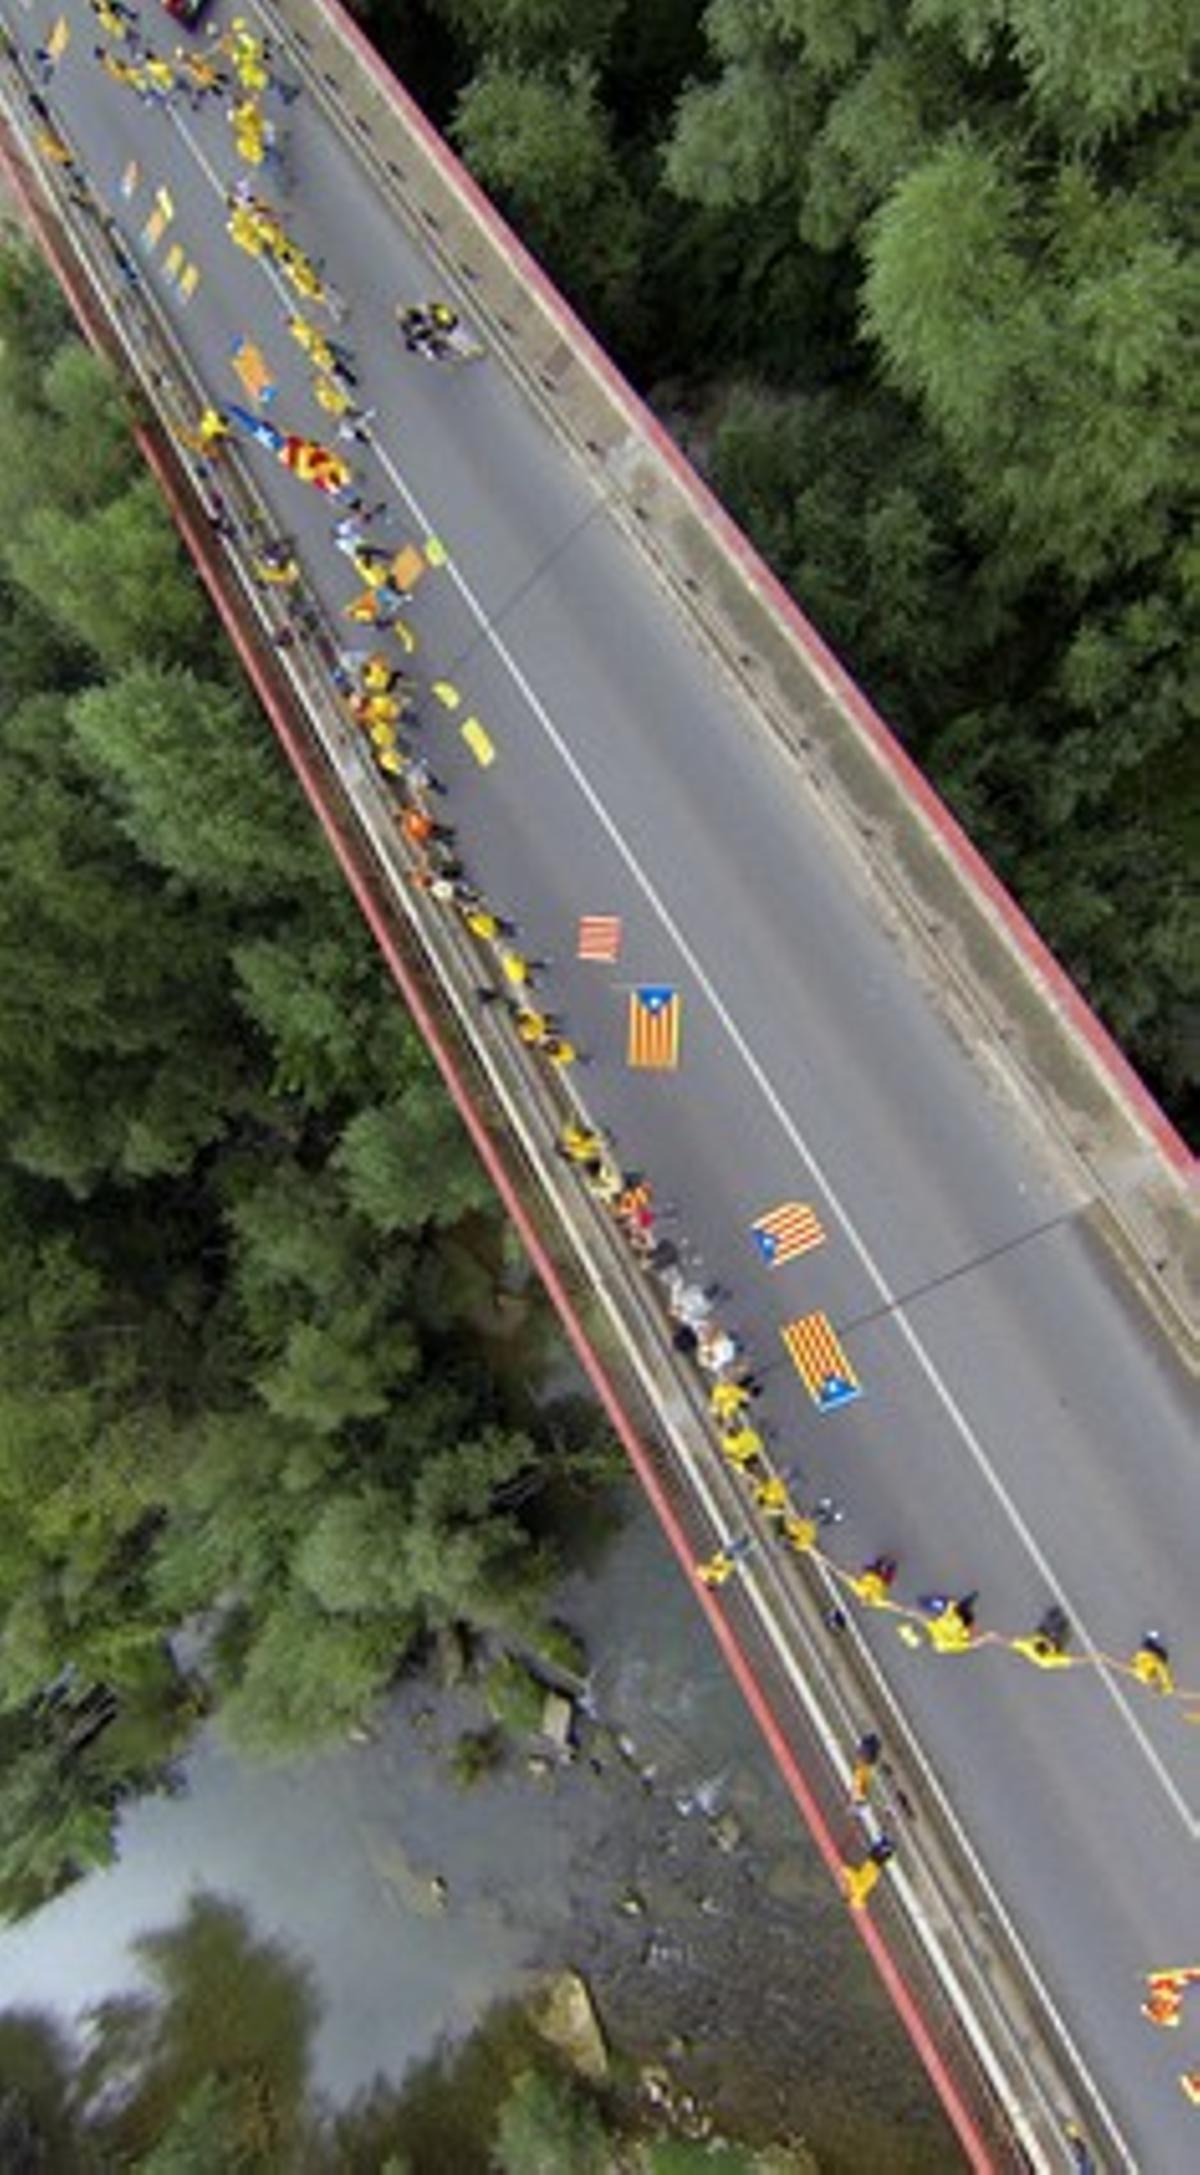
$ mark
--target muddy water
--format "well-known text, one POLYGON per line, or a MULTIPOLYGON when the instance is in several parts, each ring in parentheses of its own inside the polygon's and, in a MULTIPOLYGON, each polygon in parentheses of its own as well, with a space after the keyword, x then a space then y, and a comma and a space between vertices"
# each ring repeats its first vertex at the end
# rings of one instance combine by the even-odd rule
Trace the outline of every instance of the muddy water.
POLYGON ((519 1990, 539 1967, 570 1965, 588 1974, 610 2037, 633 2055, 670 2055, 673 2073, 745 2130, 806 2137, 829 2170, 935 2171, 961 2163, 694 1607, 648 1515, 632 1500, 627 1521, 592 1575, 570 1581, 562 1612, 583 1632, 595 1664, 596 1727, 574 1765, 532 1776, 522 1756, 468 1791, 450 1781, 446 1757, 458 1733, 483 1719, 473 1692, 404 1688, 372 1743, 277 1771, 243 1766, 206 1739, 188 1762, 186 1795, 137 1805, 122 1823, 119 1861, 0 1938, 0 2001, 46 2006, 65 2019, 136 1978, 127 1943, 138 1932, 176 1919, 189 1892, 208 1888, 243 1903, 257 1932, 282 1938, 314 1968, 324 2007, 315 2045, 315 2084, 340 2101, 381 2072, 394 2081, 438 2043, 467 2031, 496 1997, 519 1990))

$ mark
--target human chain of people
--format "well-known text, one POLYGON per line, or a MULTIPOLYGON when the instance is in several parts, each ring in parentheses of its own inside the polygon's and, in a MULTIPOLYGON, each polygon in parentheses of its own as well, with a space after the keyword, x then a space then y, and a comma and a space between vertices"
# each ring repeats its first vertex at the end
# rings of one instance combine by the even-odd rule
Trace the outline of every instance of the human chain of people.
MULTIPOLYGON (((463 868, 454 831, 431 805, 447 789, 411 738, 434 707, 456 712, 463 700, 451 680, 436 677, 423 688, 408 668, 418 640, 407 613, 420 580, 447 561, 442 544, 380 541, 391 517, 386 499, 368 502, 345 447, 372 448, 375 415, 360 403, 353 349, 309 317, 290 309, 283 326, 310 364, 313 402, 335 423, 336 448, 275 421, 275 378, 258 342, 241 340, 230 357, 247 403, 210 403, 184 438, 197 459, 202 495, 214 527, 238 543, 218 486, 219 465, 234 440, 267 448, 297 479, 324 493, 339 511, 329 541, 350 562, 360 587, 342 610, 380 646, 365 651, 331 643, 323 617, 305 595, 302 567, 288 538, 257 536, 249 540, 253 578, 282 594, 285 624, 275 637, 282 649, 297 632, 313 635, 350 720, 361 730, 384 786, 396 796, 396 825, 417 862, 412 875, 431 902, 454 909, 469 935, 490 949, 495 980, 476 989, 480 1005, 498 1005, 519 1041, 561 1073, 588 1060, 539 986, 547 966, 515 945, 516 924, 493 907, 463 868)), ((1163 1629, 1147 1625, 1127 1656, 1072 1648, 1068 1618, 1052 1603, 1030 1631, 981 1629, 974 1590, 897 1596, 898 1558, 883 1550, 858 1567, 842 1565, 820 1542, 832 1519, 826 1499, 806 1504, 798 1468, 781 1461, 747 1410, 761 1387, 737 1340, 714 1319, 717 1294, 685 1274, 682 1245, 656 1237, 653 1186, 614 1163, 602 1130, 583 1125, 584 1151, 570 1126, 560 1142, 595 1200, 614 1212, 640 1263, 663 1289, 677 1348, 713 1376, 710 1405, 721 1455, 745 1482, 753 1526, 726 1538, 695 1570, 703 1585, 720 1588, 771 1542, 817 1561, 850 1603, 894 1618, 900 1638, 943 1655, 1001 1649, 1046 1672, 1102 1668, 1174 1702, 1189 1722, 1200 1721, 1200 1689, 1176 1685, 1163 1629)), ((263 111, 268 96, 288 107, 300 91, 281 71, 270 43, 238 15, 201 49, 178 49, 173 69, 147 45, 137 11, 122 0, 87 0, 109 45, 94 48, 106 75, 141 99, 162 105, 226 100, 234 154, 248 169, 226 192, 226 231, 233 246, 267 265, 307 308, 321 309, 339 329, 347 308, 323 266, 297 241, 288 218, 258 190, 258 169, 287 176, 279 128, 263 111)), ((862 1389, 830 1320, 815 1309, 781 1326, 786 1349, 819 1412, 832 1413, 862 1389)), ((673 985, 635 981, 626 990, 626 1059, 631 1066, 675 1070, 681 1061, 682 996, 673 985)), ((447 303, 432 301, 397 308, 404 350, 439 363, 473 360, 482 352, 447 303)), ((824 1230, 812 1205, 793 1201, 763 1212, 750 1233, 763 1266, 772 1271, 823 1243, 824 1230)), ((582 915, 578 957, 613 963, 616 916, 582 915)), ((480 718, 469 712, 459 729, 483 770, 495 760, 495 746, 480 718)), ((63 59, 70 40, 58 29, 37 53, 43 88, 63 59)))
MULTIPOLYGON (((419 664, 421 586, 453 562, 435 535, 399 538, 385 486, 392 469, 344 327, 350 312, 323 262, 300 241, 287 199, 294 176, 284 117, 300 93, 269 42, 240 17, 172 58, 155 51, 125 0, 87 0, 103 39, 90 57, 116 90, 163 110, 222 111, 239 173, 224 188, 224 227, 230 246, 259 263, 281 305, 276 333, 282 349, 302 354, 318 424, 287 428, 269 333, 239 337, 228 355, 239 398, 216 389, 182 436, 208 519, 274 609, 272 639, 282 653, 302 642, 318 660, 387 797, 412 884, 430 907, 453 917, 481 962, 474 1000, 553 1076, 568 1108, 551 1147, 601 1214, 610 1220, 661 1304, 675 1352, 703 1381, 714 1449, 744 1493, 745 1517, 694 1563, 695 1578, 715 1599, 768 1559, 809 1559, 837 1597, 824 1613, 831 1634, 845 1630, 851 1610, 891 1624, 905 1646, 937 1658, 1000 1652, 1045 1673, 1096 1672, 1128 1682, 1191 1724, 1200 1723, 1200 1688, 1177 1684, 1165 1627, 1133 1624, 1125 1653, 1078 1645, 1067 1612, 1052 1598, 1034 1624, 1009 1631, 981 1623, 980 1592, 966 1580, 904 1595, 901 1556, 884 1544, 863 1560, 841 1561, 832 1542, 844 1516, 834 1497, 816 1491, 776 1430, 757 1416, 770 1360, 749 1349, 729 1319, 730 1293, 707 1280, 678 1205, 661 1201, 654 1181, 591 1110, 577 1079, 591 1061, 555 998, 554 961, 525 943, 519 921, 474 879, 445 806, 453 794, 437 768, 436 722, 450 719, 483 778, 503 752, 450 673, 419 664), (330 502, 329 549, 356 584, 340 605, 340 634, 314 594, 300 551, 288 533, 240 523, 221 490, 223 464, 258 451, 330 502)), ((580 901, 572 948, 577 963, 623 972, 614 989, 622 1060, 632 1071, 685 1072, 685 974, 667 981, 626 958, 623 922, 602 900, 580 901)), ((779 1319, 782 1347, 816 1415, 831 1422, 865 1392, 832 1318, 813 1305, 779 1319)), ((879 1733, 866 1729, 849 1754, 848 1810, 864 1823, 862 1853, 843 1862, 843 1890, 852 1910, 864 1909, 898 1845, 874 1812, 884 1758, 879 1733)), ((822 1204, 792 1197, 763 1204, 746 1231, 747 1259, 764 1278, 789 1270, 808 1279, 830 1233, 822 1204)), ((396 306, 397 343, 408 357, 449 371, 484 354, 449 302, 425 299, 396 306)), ((56 28, 36 54, 32 100, 40 147, 81 207, 101 211, 47 97, 71 41, 56 28)), ((1178 2026, 1192 1967, 1149 1974, 1144 2017, 1160 2029, 1178 2026)), ((158 190, 147 219, 150 247, 172 218, 158 190)), ((1188 2071, 1179 2082, 1200 2105, 1200 2073, 1188 2071)), ((127 175, 130 201, 143 178, 127 175)))

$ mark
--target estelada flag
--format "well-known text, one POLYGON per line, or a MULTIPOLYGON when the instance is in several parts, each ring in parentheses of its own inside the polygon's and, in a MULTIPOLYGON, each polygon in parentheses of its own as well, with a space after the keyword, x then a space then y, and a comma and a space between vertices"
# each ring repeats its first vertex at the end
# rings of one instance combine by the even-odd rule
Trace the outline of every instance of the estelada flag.
POLYGON ((642 1069, 675 1069, 679 1063, 681 1028, 681 1000, 677 991, 669 987, 656 985, 636 988, 629 995, 627 1060, 630 1067, 642 1069))
POLYGON ((790 1202, 784 1203, 755 1220, 751 1228, 753 1239, 764 1261, 772 1268, 778 1267, 795 1257, 820 1245, 825 1237, 824 1230, 812 1207, 804 1204, 790 1202))
POLYGON ((827 1316, 821 1312, 814 1312, 782 1325, 781 1334, 790 1357, 813 1400, 821 1412, 831 1411, 861 1396, 861 1386, 827 1316))
POLYGON ((228 417, 252 438, 282 458, 287 441, 282 433, 264 418, 235 404, 229 403, 225 411, 228 417))

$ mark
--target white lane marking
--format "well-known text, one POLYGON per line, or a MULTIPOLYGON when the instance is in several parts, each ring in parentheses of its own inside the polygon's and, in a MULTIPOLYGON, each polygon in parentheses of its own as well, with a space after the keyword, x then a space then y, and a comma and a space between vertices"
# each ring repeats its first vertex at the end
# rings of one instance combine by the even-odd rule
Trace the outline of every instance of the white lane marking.
MULTIPOLYGON (((447 568, 486 641, 490 643, 632 877, 682 956, 790 1143, 833 1206, 861 1264, 892 1313, 892 1319, 1051 1593, 1063 1596, 1087 1646, 1099 1650, 1076 1603, 1070 1602, 1064 1587, 990 1461, 981 1441, 921 1340, 902 1311, 880 1267, 815 1152, 810 1148, 683 932, 520 667, 451 557, 447 568)), ((1109 1670, 1099 1670, 1108 1691, 1192 1839, 1200 1835, 1200 1819, 1191 1810, 1109 1670)), ((417 520, 427 528, 431 519, 381 446, 376 448, 380 461, 417 520)))
MULTIPOLYGON (((831 1204, 852 1247, 917 1364, 1050 1593, 1061 1597, 1086 1646, 1101 1651, 1077 1604, 1073 1602, 991 1462, 981 1440, 904 1312, 868 1245, 817 1156, 804 1137, 677 922, 525 674, 451 555, 446 568, 485 641, 491 645, 633 880, 677 948, 785 1136, 831 1204)), ((1194 1814, 1128 1701, 1120 1682, 1103 1666, 1098 1670, 1107 1692, 1192 1841, 1200 1838, 1200 1814, 1194 1814)), ((378 439, 372 449, 402 499, 426 534, 443 532, 412 491, 378 439)), ((227 193, 179 113, 172 115, 220 199, 227 193)), ((280 292, 283 286, 272 266, 260 259, 261 267, 280 292)))

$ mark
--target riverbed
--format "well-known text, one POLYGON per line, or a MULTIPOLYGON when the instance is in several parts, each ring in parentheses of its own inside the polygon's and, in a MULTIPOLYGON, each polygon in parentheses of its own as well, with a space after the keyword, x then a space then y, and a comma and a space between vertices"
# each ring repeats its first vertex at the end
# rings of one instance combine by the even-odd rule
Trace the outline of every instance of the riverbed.
POLYGON ((314 2084, 330 2101, 345 2102, 379 2074, 394 2082, 438 2047, 463 2036, 498 1998, 522 1991, 542 1968, 573 1967, 587 1976, 612 2043, 637 2059, 668 2059, 672 2076, 745 2133, 803 2136, 827 2169, 928 2175, 962 2165, 951 2138, 683 1582, 640 1498, 627 1494, 622 1525, 591 1572, 568 1581, 561 1609, 589 1646, 596 1719, 575 1762, 531 1774, 523 1752, 466 1790, 451 1779, 447 1758, 457 1735, 485 1719, 474 1690, 402 1686, 371 1741, 282 1769, 234 1761, 209 1732, 186 1761, 184 1792, 135 1804, 121 1821, 119 1859, 0 1937, 0 2000, 48 2009, 67 2023, 105 1995, 138 1983, 130 1938, 178 1919, 189 1893, 206 1889, 240 1902, 258 1933, 281 1939, 313 1970, 323 2006, 314 2046, 314 2084))

